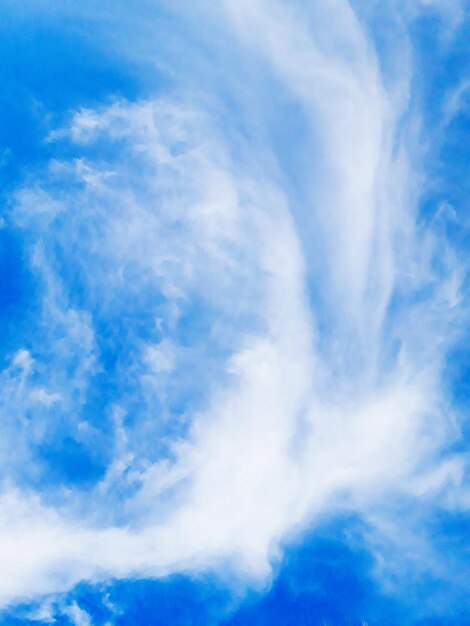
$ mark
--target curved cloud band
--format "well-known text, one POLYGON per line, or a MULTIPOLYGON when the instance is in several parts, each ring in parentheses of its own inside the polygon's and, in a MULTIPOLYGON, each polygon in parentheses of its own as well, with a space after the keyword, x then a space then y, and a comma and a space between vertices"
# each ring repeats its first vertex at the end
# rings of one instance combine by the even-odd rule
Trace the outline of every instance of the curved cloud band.
MULTIPOLYGON (((416 503, 458 508, 465 503, 462 457, 444 452, 459 430, 442 384, 446 355, 455 340, 464 313, 461 263, 441 232, 445 214, 424 222, 419 215, 420 157, 413 134, 420 120, 410 94, 412 70, 406 27, 391 14, 385 18, 402 46, 400 70, 390 69, 387 48, 374 40, 346 0, 308 3, 255 0, 227 0, 214 9, 200 2, 192 17, 205 28, 204 52, 192 57, 162 34, 160 65, 173 68, 175 87, 167 94, 80 110, 47 138, 57 156, 13 195, 10 222, 24 239, 28 266, 37 286, 37 306, 28 348, 20 344, 2 374, 2 461, 5 473, 0 520, 0 560, 11 563, 8 576, 0 579, 0 599, 4 604, 23 597, 63 591, 81 580, 229 569, 246 580, 266 580, 286 541, 327 517, 353 511, 369 523, 371 550, 383 536, 399 548, 405 531, 412 542, 416 503), (84 476, 64 475, 53 485, 54 467, 39 452, 55 444, 85 466, 84 476), (396 510, 406 500, 410 518, 397 517, 396 510)), ((189 22, 176 6, 167 10, 175 21, 189 22)))

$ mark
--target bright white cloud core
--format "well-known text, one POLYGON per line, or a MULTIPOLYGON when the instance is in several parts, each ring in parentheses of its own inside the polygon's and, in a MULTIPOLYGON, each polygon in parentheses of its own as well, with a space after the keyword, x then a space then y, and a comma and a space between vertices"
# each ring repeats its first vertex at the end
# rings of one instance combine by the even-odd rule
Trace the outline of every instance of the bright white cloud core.
MULTIPOLYGON (((396 27, 403 49, 403 70, 390 77, 365 28, 346 1, 313 2, 310 9, 277 0, 224 0, 218 9, 200 9, 208 28, 221 29, 227 37, 221 64, 238 56, 240 62, 223 78, 206 68, 205 96, 191 88, 136 102, 123 101, 75 113, 68 127, 55 130, 48 139, 54 145, 69 144, 70 158, 55 159, 15 195, 12 221, 28 241, 29 264, 41 289, 37 345, 28 351, 21 345, 2 374, 2 461, 5 473, 0 518, 0 561, 9 563, 9 574, 0 578, 0 601, 61 591, 80 581, 228 568, 242 578, 265 580, 284 540, 326 516, 348 511, 363 516, 376 531, 399 540, 392 511, 395 499, 423 499, 455 507, 461 498, 462 459, 441 452, 459 432, 441 385, 443 366, 459 313, 461 269, 451 249, 435 232, 436 223, 417 226, 420 176, 412 133, 417 124, 406 97, 411 73, 406 36, 396 27), (106 460, 104 473, 90 486, 39 487, 20 479, 24 470, 35 476, 37 446, 58 429, 65 431, 86 451, 98 446, 106 460), (86 406, 96 379, 107 382, 102 421, 86 406), (70 287, 72 279, 80 286, 80 298, 70 287), (112 376, 106 353, 113 352, 112 376)), ((205 67, 199 57, 193 67, 205 67)))

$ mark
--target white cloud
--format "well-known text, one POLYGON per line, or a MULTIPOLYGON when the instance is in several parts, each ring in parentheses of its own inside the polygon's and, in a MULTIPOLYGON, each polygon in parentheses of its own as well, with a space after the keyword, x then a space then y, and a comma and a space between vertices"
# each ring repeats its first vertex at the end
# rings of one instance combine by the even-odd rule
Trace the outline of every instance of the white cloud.
POLYGON ((443 121, 443 126, 447 127, 451 121, 461 113, 468 110, 468 95, 470 91, 470 80, 462 80, 456 88, 450 91, 447 96, 444 108, 443 121))
POLYGON ((92 621, 88 613, 78 606, 77 602, 74 602, 66 609, 65 614, 69 616, 75 626, 92 626, 92 621))
MULTIPOLYGON (((450 346, 460 275, 452 254, 437 273, 434 262, 440 245, 432 231, 417 228, 412 156, 396 131, 404 103, 388 96, 371 42, 346 2, 314 3, 310 9, 273 0, 225 1, 223 7, 224 28, 236 38, 229 43, 247 55, 305 118, 306 135, 302 144, 303 188, 297 196, 289 172, 282 172, 281 149, 273 148, 270 105, 261 95, 251 114, 266 126, 265 141, 248 138, 190 103, 151 99, 77 112, 70 128, 50 138, 78 145, 86 157, 51 165, 43 181, 19 192, 15 217, 30 244, 32 266, 44 287, 41 317, 48 329, 41 354, 17 351, 12 368, 3 371, 12 407, 24 406, 17 398, 18 385, 29 385, 25 397, 46 408, 61 404, 75 434, 88 432, 79 414, 94 376, 103 368, 97 341, 99 323, 118 329, 117 388, 108 408, 113 415, 112 458, 104 480, 85 495, 89 514, 83 514, 82 494, 71 491, 57 507, 6 485, 0 517, 0 558, 12 564, 8 577, 0 579, 0 601, 64 590, 83 579, 92 581, 121 576, 162 576, 171 572, 230 567, 249 579, 268 577, 281 544, 289 534, 314 524, 317 516, 344 508, 365 516, 387 535, 394 520, 375 512, 395 493, 442 502, 449 481, 458 490, 462 475, 457 459, 441 463, 439 449, 458 434, 440 386, 446 349, 450 346), (73 305, 62 270, 64 260, 74 268, 86 296, 80 307, 73 305), (145 341, 129 320, 135 311, 152 319, 145 341), (170 423, 177 432, 164 459, 156 451, 170 423), (172 411, 170 399, 187 392, 189 408, 172 411), (92 151, 96 142, 106 143, 111 158, 92 151), (201 323, 181 338, 191 315, 201 323), (414 296, 425 286, 429 294, 424 302, 414 296), (26 378, 35 366, 39 382, 26 378)), ((70 609, 77 624, 89 624, 89 617, 75 604, 70 609)), ((215 94, 209 110, 220 107, 215 94)))
POLYGON ((151 369, 154 373, 165 372, 169 372, 173 370, 175 357, 173 344, 166 340, 164 340, 158 344, 147 346, 145 352, 144 359, 149 365, 151 369))

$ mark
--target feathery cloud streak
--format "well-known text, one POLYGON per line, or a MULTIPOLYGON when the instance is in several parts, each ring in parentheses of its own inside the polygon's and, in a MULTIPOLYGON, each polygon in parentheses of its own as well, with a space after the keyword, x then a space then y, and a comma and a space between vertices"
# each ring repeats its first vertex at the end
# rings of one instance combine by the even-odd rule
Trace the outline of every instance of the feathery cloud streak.
MULTIPOLYGON (((266 580, 285 540, 325 517, 351 510, 370 524, 372 551, 383 540, 399 545, 399 524, 406 526, 413 542, 416 512, 424 505, 458 509, 466 504, 463 456, 446 451, 460 433, 442 382, 446 358, 464 318, 463 266, 442 233, 444 215, 424 223, 419 214, 419 191, 424 181, 413 136, 418 115, 408 94, 413 67, 406 28, 386 13, 403 51, 401 72, 387 72, 387 49, 381 51, 347 1, 300 3, 228 0, 216 8, 201 3, 187 15, 176 6, 165 11, 184 30, 192 19, 198 26, 177 49, 174 33, 153 52, 150 38, 141 44, 147 56, 150 49, 164 71, 172 67, 174 86, 163 95, 81 109, 47 138, 57 155, 13 196, 9 223, 23 239, 37 287, 33 329, 2 372, 2 458, 4 470, 0 554, 12 564, 8 579, 0 581, 1 601, 65 590, 81 580, 228 569, 247 580, 266 580), (405 499, 411 512, 405 522, 396 512, 405 499), (192 60, 190 41, 205 41, 192 60)), ((431 545, 425 547, 427 565, 437 559, 431 545)))

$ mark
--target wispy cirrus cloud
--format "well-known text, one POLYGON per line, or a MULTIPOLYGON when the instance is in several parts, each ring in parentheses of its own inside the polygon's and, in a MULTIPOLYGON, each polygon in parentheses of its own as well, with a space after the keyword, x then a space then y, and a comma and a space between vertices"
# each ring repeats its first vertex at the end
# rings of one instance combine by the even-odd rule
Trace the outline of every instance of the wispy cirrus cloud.
MULTIPOLYGON (((200 53, 193 59, 207 93, 190 82, 179 86, 175 59, 174 89, 167 94, 80 110, 48 137, 57 155, 14 196, 9 221, 22 235, 37 285, 37 313, 27 349, 21 344, 2 375, 6 392, 1 411, 16 417, 1 428, 4 441, 22 441, 15 460, 6 462, 0 554, 12 564, 9 578, 0 581, 0 597, 4 603, 23 597, 63 591, 79 581, 227 569, 247 580, 267 580, 287 538, 345 510, 361 516, 370 526, 369 548, 379 554, 381 543, 399 547, 407 529, 410 544, 426 552, 427 563, 440 561, 431 541, 415 542, 419 507, 464 508, 465 458, 447 449, 459 436, 459 425, 442 383, 446 359, 465 317, 464 268, 435 220, 422 221, 418 195, 424 179, 414 148, 415 113, 406 97, 412 65, 390 76, 364 25, 346 1, 311 4, 228 0, 215 9, 196 7, 198 23, 226 34, 224 58, 240 57, 227 78, 200 53), (53 444, 59 457, 66 448, 83 473, 58 473, 47 447, 53 444), (28 472, 17 473, 27 459, 28 472)), ((167 67, 178 52, 162 45, 167 67)), ((205 34, 206 58, 218 51, 218 37, 212 50, 205 34)), ((171 18, 187 24, 177 6, 171 18)))

